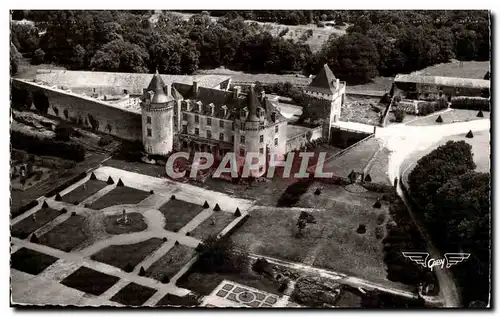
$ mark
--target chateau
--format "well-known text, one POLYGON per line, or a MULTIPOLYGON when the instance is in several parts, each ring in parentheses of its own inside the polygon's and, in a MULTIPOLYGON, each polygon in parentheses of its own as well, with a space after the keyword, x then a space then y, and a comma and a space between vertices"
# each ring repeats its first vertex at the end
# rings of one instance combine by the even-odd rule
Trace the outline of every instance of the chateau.
POLYGON ((268 96, 262 91, 256 91, 254 84, 250 85, 245 93, 240 86, 234 86, 229 90, 231 79, 226 76, 173 76, 156 74, 152 75, 66 71, 41 71, 33 81, 12 79, 13 89, 19 89, 32 95, 35 106, 39 103, 46 104, 48 114, 126 139, 142 142, 146 154, 163 155, 180 150, 212 152, 215 157, 221 157, 229 151, 244 157, 249 152, 256 153, 263 158, 276 154, 281 155, 304 146, 307 142, 321 137, 330 138, 331 125, 339 119, 345 95, 345 83, 337 80, 326 64, 304 90, 307 102, 302 107, 310 107, 321 112, 321 117, 325 118, 323 126, 312 128, 290 125, 279 109, 283 108, 276 96, 268 96))

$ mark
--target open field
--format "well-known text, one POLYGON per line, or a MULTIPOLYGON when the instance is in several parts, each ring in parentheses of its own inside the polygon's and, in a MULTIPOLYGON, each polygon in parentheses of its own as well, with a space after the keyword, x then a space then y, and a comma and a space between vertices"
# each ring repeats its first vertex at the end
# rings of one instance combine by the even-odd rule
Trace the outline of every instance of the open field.
POLYGON ((133 244, 121 245, 112 245, 103 249, 90 257, 94 260, 105 263, 119 268, 124 270, 128 267, 134 267, 138 264, 151 253, 162 245, 164 240, 157 238, 152 238, 147 240, 133 244))
POLYGON ((45 234, 39 238, 41 244, 67 252, 72 251, 86 241, 90 236, 90 232, 88 231, 86 217, 79 215, 74 215, 45 234))
POLYGON ((140 306, 150 298, 157 290, 147 287, 134 283, 129 283, 111 298, 111 300, 127 306, 140 306))
POLYGON ((175 232, 179 230, 183 227, 199 213, 203 210, 203 207, 195 204, 175 199, 177 200, 171 200, 159 208, 165 218, 165 229, 171 231, 175 232))
POLYGON ((490 118, 490 111, 483 111, 484 117, 477 117, 478 111, 472 110, 453 109, 449 109, 448 111, 442 113, 429 115, 430 116, 422 117, 418 118, 408 123, 409 126, 423 126, 445 124, 457 122, 465 122, 475 120, 486 119, 490 118), (439 115, 440 115, 444 122, 441 123, 435 122, 439 115))
POLYGON ((195 255, 195 250, 191 248, 184 245, 178 244, 168 251, 167 253, 154 263, 152 265, 146 272, 145 276, 153 278, 159 281, 163 281, 164 277, 172 278, 184 265, 188 263, 191 258, 195 255))
POLYGON ((17 270, 34 275, 37 275, 44 271, 45 269, 57 261, 58 259, 52 256, 48 255, 33 250, 22 248, 12 254, 11 259, 11 267, 17 270))
POLYGON ((478 61, 467 61, 461 62, 454 60, 448 63, 443 63, 431 66, 421 70, 413 72, 412 74, 435 76, 455 77, 468 78, 483 79, 485 75, 490 69, 490 62, 488 61, 476 62, 478 61))
POLYGON ((80 267, 79 269, 64 279, 61 283, 69 287, 74 288, 83 292, 88 293, 94 295, 100 295, 114 285, 119 279, 118 277, 105 274, 86 267, 80 267))
POLYGON ((106 182, 99 180, 88 180, 87 182, 79 186, 67 194, 62 197, 62 200, 68 203, 73 203, 77 202, 79 203, 98 192, 100 190, 107 186, 106 182))
MULTIPOLYGON (((205 240, 207 238, 211 235, 217 235, 228 225, 236 218, 233 213, 221 211, 214 211, 212 216, 208 218, 199 225, 191 232, 191 236, 195 237, 201 240, 205 240), (212 224, 212 220, 214 221, 212 224)), ((213 208, 213 206, 210 207, 213 208)))
POLYGON ((15 237, 23 239, 28 237, 32 233, 47 223, 53 220, 57 217, 61 215, 61 211, 53 209, 49 207, 50 208, 43 208, 12 226, 11 235, 15 237))
MULTIPOLYGON (((108 193, 98 199, 91 204, 90 208, 98 210, 106 208, 112 206, 116 205, 129 204, 136 204, 148 197, 151 193, 144 191, 140 190, 130 187, 122 186, 124 187, 117 187, 108 193)), ((117 180, 114 181, 117 182, 117 180)))

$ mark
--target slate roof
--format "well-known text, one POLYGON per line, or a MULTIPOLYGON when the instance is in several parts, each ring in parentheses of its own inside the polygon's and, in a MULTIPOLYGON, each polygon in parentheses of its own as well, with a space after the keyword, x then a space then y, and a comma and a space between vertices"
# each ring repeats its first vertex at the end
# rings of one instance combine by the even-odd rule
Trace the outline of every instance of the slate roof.
POLYGON ((398 74, 393 81, 396 83, 412 83, 443 86, 462 88, 469 88, 490 89, 490 81, 482 79, 462 78, 454 77, 432 76, 427 76, 407 74, 398 74))
POLYGON ((165 88, 165 83, 157 71, 156 73, 151 80, 147 88, 147 91, 152 91, 154 94, 152 99, 151 102, 152 105, 157 104, 163 104, 173 100, 175 99, 171 96, 166 94, 164 90, 165 88))
POLYGON ((336 78, 331 70, 325 63, 318 74, 314 77, 312 81, 308 86, 308 90, 322 93, 333 94, 337 91, 335 86, 336 82, 336 78))

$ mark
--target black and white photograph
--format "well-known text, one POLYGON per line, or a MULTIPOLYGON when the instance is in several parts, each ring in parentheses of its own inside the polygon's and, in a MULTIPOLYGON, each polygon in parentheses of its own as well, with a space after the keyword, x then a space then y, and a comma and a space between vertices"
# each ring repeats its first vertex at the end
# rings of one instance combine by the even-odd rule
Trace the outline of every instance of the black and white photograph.
POLYGON ((491 309, 493 301, 491 136, 492 14, 491 10, 339 10, 203 9, 199 9, 83 10, 9 9, 10 70, 9 81, 9 160, 10 218, 10 286, 10 307, 131 307, 178 308, 323 309, 491 309))

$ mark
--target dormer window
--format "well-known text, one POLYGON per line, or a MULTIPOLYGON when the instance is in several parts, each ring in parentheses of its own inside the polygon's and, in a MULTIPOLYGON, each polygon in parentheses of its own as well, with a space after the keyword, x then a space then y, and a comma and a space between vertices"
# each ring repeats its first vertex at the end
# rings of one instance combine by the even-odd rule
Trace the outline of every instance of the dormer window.
POLYGON ((265 114, 265 112, 261 107, 259 110, 259 117, 263 118, 265 114))
POLYGON ((198 101, 199 102, 196 102, 197 106, 197 110, 200 114, 202 112, 203 106, 202 102, 198 101))
POLYGON ((212 116, 214 116, 214 113, 215 107, 213 103, 212 103, 208 105, 211 117, 212 116))
POLYGON ((222 115, 225 119, 227 116, 228 109, 226 105, 224 105, 221 107, 222 111, 222 115))
POLYGON ((184 111, 188 111, 188 105, 187 101, 182 101, 181 104, 181 110, 184 111))
POLYGON ((276 122, 276 112, 273 111, 271 114, 271 118, 272 122, 276 122))

